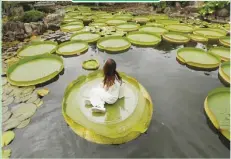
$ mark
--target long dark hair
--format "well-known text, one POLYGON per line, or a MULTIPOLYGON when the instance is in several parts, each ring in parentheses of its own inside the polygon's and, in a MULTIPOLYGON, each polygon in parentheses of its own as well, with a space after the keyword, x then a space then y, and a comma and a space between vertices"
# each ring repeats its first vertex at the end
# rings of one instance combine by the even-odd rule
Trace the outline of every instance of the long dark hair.
POLYGON ((114 84, 116 79, 120 81, 122 84, 122 79, 119 74, 116 70, 116 62, 112 59, 108 59, 105 64, 103 68, 104 73, 104 77, 103 84, 104 82, 104 87, 107 89, 114 84))

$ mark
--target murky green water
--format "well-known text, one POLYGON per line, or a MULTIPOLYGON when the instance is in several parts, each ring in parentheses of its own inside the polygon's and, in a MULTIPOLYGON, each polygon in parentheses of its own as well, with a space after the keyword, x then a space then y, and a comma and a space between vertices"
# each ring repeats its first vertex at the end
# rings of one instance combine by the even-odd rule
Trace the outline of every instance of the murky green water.
MULTIPOLYGON (((87 53, 77 57, 64 58, 65 69, 64 74, 60 76, 58 80, 46 86, 51 90, 50 94, 44 98, 44 105, 39 109, 33 117, 29 126, 23 129, 16 129, 17 136, 11 144, 13 158, 57 158, 78 158, 101 158, 105 157, 109 158, 113 157, 117 158, 121 157, 125 158, 134 157, 148 157, 152 158, 159 157, 191 157, 199 157, 203 158, 210 157, 216 158, 229 157, 229 149, 222 143, 217 134, 212 131, 209 127, 203 109, 203 104, 208 92, 217 87, 223 86, 218 78, 218 71, 214 71, 209 73, 191 70, 188 68, 179 64, 176 60, 176 50, 184 46, 181 45, 172 45, 161 41, 160 45, 154 48, 138 48, 133 46, 128 52, 114 55, 100 52, 93 46, 89 49, 87 53), (78 76, 90 72, 82 69, 82 62, 91 58, 96 58, 100 63, 102 68, 104 61, 108 58, 112 58, 117 62, 118 70, 136 78, 148 91, 152 98, 154 105, 154 112, 151 124, 147 133, 128 143, 116 146, 114 145, 100 145, 88 142, 75 134, 66 124, 61 113, 61 104, 65 88, 71 81, 75 80, 78 76)), ((200 44, 195 45, 189 44, 186 46, 191 46, 201 48, 205 46, 200 44)))

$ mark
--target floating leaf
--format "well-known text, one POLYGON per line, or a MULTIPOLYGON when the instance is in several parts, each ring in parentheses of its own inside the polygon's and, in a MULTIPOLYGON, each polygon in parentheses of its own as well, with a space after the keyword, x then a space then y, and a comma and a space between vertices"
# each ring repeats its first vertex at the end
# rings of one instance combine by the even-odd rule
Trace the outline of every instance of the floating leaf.
POLYGON ((5 122, 4 122, 2 126, 3 126, 3 131, 6 131, 17 127, 20 123, 19 119, 15 118, 16 117, 11 117, 10 119, 5 122))
POLYGON ((44 96, 48 94, 49 93, 49 89, 48 88, 45 88, 37 90, 37 93, 38 95, 43 97, 44 96))
POLYGON ((2 147, 5 146, 7 146, 15 137, 15 133, 12 131, 7 131, 3 133, 2 136, 2 145, 3 143, 2 147))
POLYGON ((12 113, 8 110, 7 111, 6 110, 4 114, 3 112, 2 121, 2 122, 6 122, 10 117, 12 113))
POLYGON ((69 42, 65 42, 59 45, 57 50, 56 53, 58 54, 67 56, 68 55, 80 55, 87 51, 88 49, 88 43, 81 41, 67 41, 69 42))
POLYGON ((8 106, 3 106, 2 109, 2 114, 6 113, 8 110, 8 106))
POLYGON ((95 70, 99 68, 99 64, 97 60, 91 59, 90 60, 84 61, 82 65, 83 68, 87 70, 95 70))
POLYGON ((17 127, 18 128, 23 128, 27 126, 30 122, 31 119, 29 118, 25 120, 20 123, 17 127))
POLYGON ((2 150, 2 158, 4 159, 8 159, 11 155, 11 149, 6 149, 8 150, 2 150))
POLYGON ((29 118, 33 116, 36 111, 37 108, 35 104, 29 103, 23 103, 19 105, 16 109, 12 110, 13 115, 11 116, 18 119, 20 120, 18 121, 22 121, 29 118))

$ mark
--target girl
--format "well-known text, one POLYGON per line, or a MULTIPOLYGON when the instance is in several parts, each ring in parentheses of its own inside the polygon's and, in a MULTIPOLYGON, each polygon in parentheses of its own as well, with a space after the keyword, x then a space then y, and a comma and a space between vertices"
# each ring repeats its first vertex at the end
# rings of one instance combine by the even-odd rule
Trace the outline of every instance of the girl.
POLYGON ((94 88, 90 91, 90 96, 89 100, 87 100, 86 99, 85 104, 90 105, 90 104, 93 106, 92 109, 93 112, 103 112, 103 114, 106 110, 104 106, 106 103, 109 104, 113 104, 120 98, 122 98, 121 88, 122 84, 122 79, 116 70, 116 62, 112 59, 108 59, 105 64, 103 68, 104 76, 104 78, 102 82, 98 87, 94 88))

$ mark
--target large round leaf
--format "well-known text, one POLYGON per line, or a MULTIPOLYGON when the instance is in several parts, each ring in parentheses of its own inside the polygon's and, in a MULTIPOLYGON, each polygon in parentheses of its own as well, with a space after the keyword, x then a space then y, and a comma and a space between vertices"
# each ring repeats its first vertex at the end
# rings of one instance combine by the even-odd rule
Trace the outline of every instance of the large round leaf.
POLYGON ((223 33, 225 32, 215 30, 208 28, 199 28, 201 29, 197 29, 192 32, 195 34, 202 35, 208 38, 209 39, 218 39, 226 35, 226 34, 223 33))
POLYGON ((214 54, 220 56, 223 61, 229 61, 230 59, 230 48, 220 47, 214 47, 210 49, 209 52, 214 54))
POLYGON ((156 34, 161 35, 166 32, 168 32, 168 30, 163 27, 148 26, 144 26, 140 28, 139 31, 140 31, 156 34))
POLYGON ((172 43, 181 44, 188 43, 190 40, 189 36, 187 36, 187 35, 175 32, 165 32, 167 33, 163 33, 163 36, 162 34, 163 39, 167 41, 172 43))
POLYGON ((107 20, 106 23, 107 25, 114 26, 126 23, 127 21, 126 20, 114 19, 109 19, 111 20, 107 20))
POLYGON ((83 62, 82 67, 87 70, 97 70, 99 67, 100 66, 98 61, 93 59, 89 59, 91 60, 87 60, 83 62))
POLYGON ((157 35, 145 32, 140 32, 141 31, 137 32, 132 32, 127 35, 128 40, 133 44, 135 45, 148 46, 152 46, 157 44, 161 42, 161 37, 157 35))
POLYGON ((226 81, 224 82, 230 84, 230 61, 226 62, 223 62, 220 67, 219 70, 219 74, 222 79, 222 80, 226 81))
POLYGON ((60 27, 63 32, 69 32, 78 31, 84 28, 84 25, 82 24, 65 24, 67 25, 63 25, 60 27))
POLYGON ((100 39, 97 43, 97 47, 102 50, 104 50, 110 52, 117 52, 124 51, 130 48, 131 44, 127 39, 122 37, 117 36, 113 36, 111 37, 107 37, 100 39))
POLYGON ((194 67, 204 69, 213 69, 218 67, 220 63, 220 58, 212 54, 210 54, 201 49, 197 48, 185 47, 186 48, 182 48, 177 51, 177 58, 181 63, 194 67))
POLYGON ((8 80, 12 85, 25 86, 34 85, 46 82, 53 78, 60 73, 63 69, 63 62, 62 58, 56 55, 48 54, 42 54, 44 55, 40 55, 29 57, 27 57, 22 59, 17 63, 8 68, 7 72, 7 76, 8 80))
POLYGON ((221 37, 219 40, 219 42, 223 45, 227 47, 230 47, 230 37, 226 36, 228 37, 221 37))
POLYGON ((71 38, 71 40, 75 40, 79 41, 77 40, 84 41, 89 43, 93 43, 100 39, 100 35, 95 33, 87 32, 81 32, 79 33, 73 34, 71 38))
POLYGON ((152 103, 151 99, 149 95, 142 85, 139 84, 135 79, 124 74, 120 73, 125 83, 124 88, 124 98, 118 100, 115 104, 111 105, 106 105, 107 110, 105 114, 96 114, 92 113, 90 108, 84 104, 86 99, 90 96, 89 92, 91 88, 100 83, 103 79, 103 71, 97 71, 92 73, 87 76, 81 76, 76 80, 71 83, 66 89, 63 101, 62 112, 66 122, 67 122, 74 132, 86 139, 90 141, 102 144, 119 144, 127 142, 135 138, 147 130, 151 119, 152 113, 152 103))
POLYGON ((127 32, 131 31, 135 31, 139 29, 139 25, 135 23, 124 23, 126 24, 121 24, 116 26, 117 31, 118 30, 121 30, 127 32))
POLYGON ((210 120, 216 129, 218 129, 229 141, 230 139, 230 89, 228 88, 217 88, 215 89, 209 93, 205 100, 204 104, 204 108, 207 115, 210 120))
POLYGON ((193 27, 189 26, 190 25, 176 24, 170 24, 172 25, 167 25, 165 28, 170 31, 176 32, 187 33, 191 33, 193 31, 193 27))
POLYGON ((190 37, 192 41, 199 42, 203 43, 208 41, 208 38, 202 35, 190 34, 189 37, 190 37))
POLYGON ((57 43, 56 42, 48 41, 45 41, 41 42, 34 42, 29 45, 27 45, 21 48, 17 51, 17 53, 19 57, 23 57, 34 56, 43 54, 47 53, 51 53, 55 52, 57 47, 57 43))
POLYGON ((88 44, 86 42, 80 41, 67 41, 69 42, 65 42, 59 45, 57 50, 56 53, 62 55, 73 55, 77 54, 75 55, 80 55, 86 51, 87 49, 88 51, 88 44))

